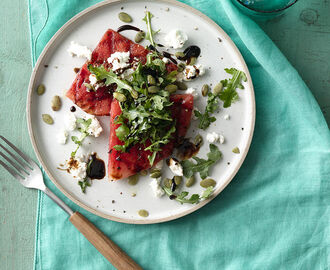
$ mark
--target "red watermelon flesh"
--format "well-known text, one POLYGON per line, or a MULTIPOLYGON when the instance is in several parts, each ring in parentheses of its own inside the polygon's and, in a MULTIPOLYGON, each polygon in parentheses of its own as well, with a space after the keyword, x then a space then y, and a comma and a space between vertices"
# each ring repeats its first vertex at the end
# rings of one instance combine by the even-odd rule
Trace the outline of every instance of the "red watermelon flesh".
MULTIPOLYGON (((108 168, 109 178, 113 180, 117 180, 128 177, 151 167, 148 159, 148 155, 152 155, 150 151, 144 151, 145 146, 141 144, 137 144, 130 148, 128 152, 122 153, 112 148, 116 145, 124 144, 117 138, 115 131, 119 124, 114 124, 114 119, 116 116, 121 114, 121 109, 118 101, 114 99, 111 105, 110 121, 109 156, 109 161, 108 168)), ((193 108, 193 96, 189 94, 179 94, 171 96, 171 101, 175 102, 172 106, 172 117, 177 120, 176 126, 177 130, 173 140, 166 145, 162 147, 162 151, 157 154, 154 164, 155 164, 161 160, 166 158, 172 154, 176 142, 180 137, 184 137, 190 124, 191 116, 193 108)), ((146 146, 151 145, 147 143, 146 146)))
MULTIPOLYGON (((89 77, 90 73, 87 67, 88 64, 90 64, 98 66, 106 63, 111 54, 118 52, 130 52, 130 62, 139 61, 144 64, 146 60, 146 56, 150 51, 146 49, 142 46, 133 42, 115 31, 111 29, 108 29, 95 49, 92 54, 91 60, 86 62, 79 71, 70 89, 67 91, 66 96, 71 99, 74 103, 86 112, 90 114, 100 116, 105 115, 109 115, 111 104, 113 87, 106 87, 108 86, 100 87, 95 93, 94 91, 88 92, 84 83, 89 83, 89 77)), ((166 65, 169 72, 177 69, 176 65, 170 63, 166 65)))

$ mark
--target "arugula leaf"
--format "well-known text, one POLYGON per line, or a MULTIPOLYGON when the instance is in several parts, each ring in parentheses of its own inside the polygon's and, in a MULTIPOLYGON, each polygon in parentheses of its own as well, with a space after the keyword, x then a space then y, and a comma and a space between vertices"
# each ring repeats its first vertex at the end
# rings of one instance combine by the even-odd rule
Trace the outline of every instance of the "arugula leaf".
POLYGON ((87 177, 82 180, 84 181, 78 181, 78 185, 80 186, 82 192, 85 193, 87 187, 92 185, 90 183, 90 182, 87 177))
POLYGON ((190 192, 184 191, 182 191, 179 195, 175 195, 171 190, 171 189, 164 186, 162 187, 164 191, 170 198, 174 199, 182 204, 185 203, 196 204, 200 202, 201 200, 206 199, 210 197, 213 191, 213 187, 209 187, 201 194, 203 195, 196 194, 192 194, 189 199, 187 197, 189 193, 190 192))
POLYGON ((184 176, 188 178, 193 176, 194 173, 199 173, 201 178, 204 179, 209 176, 209 172, 212 165, 213 165, 218 161, 220 160, 222 154, 221 153, 216 145, 212 144, 210 144, 210 152, 207 154, 208 158, 207 160, 202 158, 194 157, 192 158, 197 162, 194 162, 190 160, 185 160, 181 162, 181 164, 183 168, 183 172, 184 176))
POLYGON ((211 187, 206 188, 202 194, 201 198, 204 199, 206 199, 210 197, 214 190, 214 187, 210 186, 211 187))
POLYGON ((71 157, 75 157, 76 154, 78 150, 82 144, 83 140, 88 136, 89 136, 88 129, 92 121, 92 119, 86 119, 88 120, 81 118, 77 118, 76 121, 77 124, 80 124, 79 128, 78 126, 78 131, 81 132, 81 136, 79 138, 76 136, 71 136, 71 140, 77 145, 76 149, 72 152, 71 153, 71 157))
POLYGON ((199 119, 199 123, 198 127, 201 129, 205 130, 209 127, 211 123, 216 121, 216 119, 215 117, 211 117, 207 111, 203 112, 205 113, 203 114, 195 109, 194 112, 195 116, 199 119))
POLYGON ((153 38, 154 35, 160 31, 154 31, 151 26, 151 18, 154 16, 148 11, 146 11, 146 14, 144 18, 143 17, 143 21, 145 21, 147 25, 147 33, 145 38, 150 41, 151 44, 155 49, 156 45, 153 38))

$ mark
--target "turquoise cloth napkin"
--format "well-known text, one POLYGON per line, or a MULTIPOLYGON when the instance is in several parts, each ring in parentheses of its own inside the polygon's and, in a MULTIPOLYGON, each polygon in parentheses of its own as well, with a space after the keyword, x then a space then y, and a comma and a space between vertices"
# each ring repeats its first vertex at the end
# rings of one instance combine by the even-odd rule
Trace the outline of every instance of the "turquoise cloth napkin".
MULTIPOLYGON (((128 225, 105 220, 80 209, 59 193, 48 179, 46 184, 74 209, 78 209, 93 222, 141 265, 145 269, 319 269, 329 269, 330 265, 330 142, 329 131, 320 109, 303 81, 281 53, 259 27, 250 19, 239 13, 229 0, 216 1, 204 0, 185 0, 184 2, 203 12, 215 21, 226 31, 236 44, 245 58, 252 76, 256 95, 257 113, 255 134, 249 154, 240 171, 230 185, 214 200, 199 211, 174 221, 156 225, 128 225)), ((35 256, 35 269, 112 269, 112 267, 70 223, 66 214, 47 197, 39 193, 35 256)), ((98 1, 79 0, 63 1, 47 0, 30 0, 29 4, 32 53, 34 61, 53 34, 73 15, 98 1)))

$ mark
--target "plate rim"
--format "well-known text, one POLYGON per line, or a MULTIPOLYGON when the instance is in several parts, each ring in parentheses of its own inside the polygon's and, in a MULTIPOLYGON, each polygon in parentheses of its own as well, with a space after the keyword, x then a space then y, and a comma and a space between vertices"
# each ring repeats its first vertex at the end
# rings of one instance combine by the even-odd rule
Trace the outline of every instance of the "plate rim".
POLYGON ((233 179, 241 167, 245 159, 250 148, 254 132, 256 113, 255 94, 251 76, 249 70, 243 57, 236 45, 224 30, 210 18, 196 9, 188 5, 175 0, 162 0, 158 1, 166 4, 171 4, 187 10, 200 17, 208 23, 216 28, 222 35, 222 36, 235 52, 242 64, 248 79, 248 83, 251 90, 252 112, 251 118, 250 133, 248 136, 247 143, 245 150, 241 155, 241 158, 233 172, 228 177, 227 181, 220 187, 216 190, 210 198, 199 203, 193 207, 177 214, 162 218, 150 219, 143 220, 137 219, 130 219, 122 218, 103 213, 90 207, 82 202, 63 187, 50 172, 42 159, 34 136, 34 132, 32 128, 31 108, 32 100, 33 87, 37 73, 43 60, 47 55, 49 49, 53 46, 55 42, 68 27, 82 16, 104 6, 120 3, 124 4, 130 1, 122 0, 107 0, 91 6, 78 13, 65 23, 52 37, 48 42, 40 54, 32 71, 29 83, 27 95, 26 112, 29 136, 35 153, 39 162, 49 178, 64 195, 73 202, 87 211, 103 218, 118 222, 130 224, 149 224, 162 223, 180 218, 194 212, 209 203, 221 193, 233 179))

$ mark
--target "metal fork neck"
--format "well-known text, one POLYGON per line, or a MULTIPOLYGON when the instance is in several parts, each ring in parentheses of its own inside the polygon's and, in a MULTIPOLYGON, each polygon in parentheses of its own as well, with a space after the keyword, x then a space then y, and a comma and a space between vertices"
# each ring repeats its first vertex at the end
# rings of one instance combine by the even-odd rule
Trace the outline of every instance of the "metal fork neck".
POLYGON ((58 205, 70 216, 74 213, 72 209, 68 206, 58 197, 49 189, 47 187, 42 191, 47 195, 58 205))

